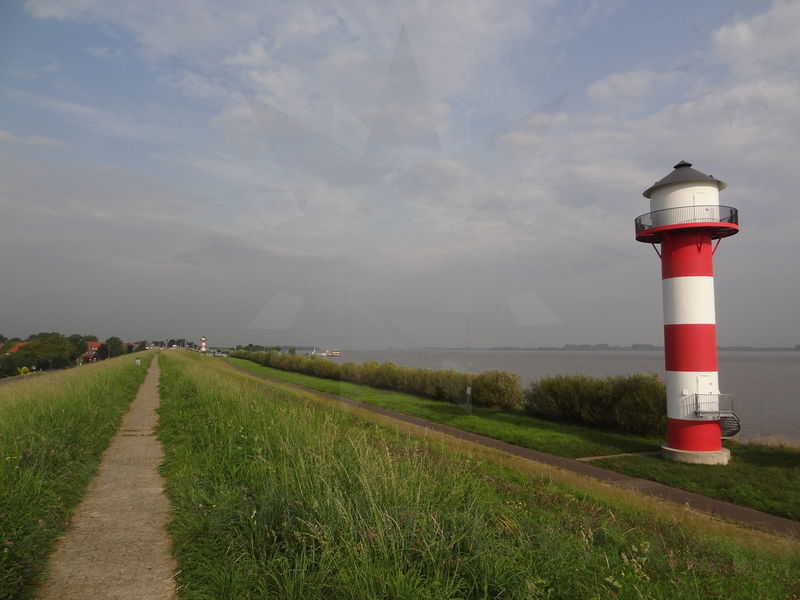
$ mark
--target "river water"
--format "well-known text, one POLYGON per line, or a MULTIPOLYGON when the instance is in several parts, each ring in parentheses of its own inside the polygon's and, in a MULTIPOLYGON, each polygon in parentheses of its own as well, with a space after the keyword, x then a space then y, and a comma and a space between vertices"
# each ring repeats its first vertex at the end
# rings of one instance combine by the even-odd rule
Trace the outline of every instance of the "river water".
MULTIPOLYGON (((383 350, 379 351, 345 351, 335 362, 361 362, 372 360, 422 368, 439 369, 449 368, 476 373, 492 369, 508 370, 519 375, 525 383, 550 375, 563 374, 581 374, 596 377, 654 372, 664 376, 664 352, 608 351, 507 351, 459 350, 383 350)), ((734 408, 742 423, 742 430, 736 438, 743 441, 755 437, 779 437, 800 442, 800 352, 774 352, 768 351, 746 352, 723 351, 719 353, 719 379, 721 392, 735 395, 734 408)))

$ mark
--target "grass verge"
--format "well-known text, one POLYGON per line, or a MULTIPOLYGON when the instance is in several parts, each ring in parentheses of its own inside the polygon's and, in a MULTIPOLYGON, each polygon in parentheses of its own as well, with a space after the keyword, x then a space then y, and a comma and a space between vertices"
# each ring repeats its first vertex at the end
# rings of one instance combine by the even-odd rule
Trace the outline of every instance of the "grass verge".
POLYGON ((733 459, 731 463, 723 468, 704 465, 691 465, 667 462, 659 457, 643 456, 633 456, 593 461, 592 464, 619 472, 660 482, 675 487, 699 493, 795 520, 800 522, 800 451, 787 447, 729 443, 733 459))
MULTIPOLYGON (((231 363, 254 373, 297 384, 423 418, 525 447, 569 458, 576 458, 658 450, 664 440, 599 431, 589 428, 552 422, 518 414, 474 407, 470 415, 465 412, 465 407, 423 398, 265 367, 242 359, 225 359, 231 363)), ((659 482, 791 519, 800 520, 800 450, 788 447, 747 444, 725 443, 731 449, 733 461, 725 467, 681 464, 666 461, 659 456, 634 456, 592 461, 594 465, 630 475, 659 482)))
POLYGON ((143 380, 152 355, 136 354, 142 359, 143 367, 137 367, 132 357, 128 356, 61 372, 52 372, 46 377, 23 380, 0 387, 0 533, 0 598, 5 599, 30 597, 55 541, 67 528, 71 514, 83 495, 104 451, 143 380))
POLYGON ((473 598, 799 598, 797 554, 777 556, 744 548, 729 541, 694 535, 672 520, 657 520, 465 454, 443 442, 420 440, 370 423, 341 410, 324 408, 304 396, 253 379, 199 355, 162 354, 160 433, 167 454, 163 470, 174 509, 170 527, 179 564, 179 592, 182 598, 409 598, 418 599, 473 598))
POLYGON ((254 373, 360 401, 504 441, 521 446, 571 458, 658 450, 659 446, 656 440, 638 436, 606 432, 579 426, 559 424, 521 414, 479 407, 471 407, 468 413, 466 406, 449 403, 392 391, 382 390, 362 385, 325 379, 263 366, 241 359, 225 359, 231 363, 254 373))

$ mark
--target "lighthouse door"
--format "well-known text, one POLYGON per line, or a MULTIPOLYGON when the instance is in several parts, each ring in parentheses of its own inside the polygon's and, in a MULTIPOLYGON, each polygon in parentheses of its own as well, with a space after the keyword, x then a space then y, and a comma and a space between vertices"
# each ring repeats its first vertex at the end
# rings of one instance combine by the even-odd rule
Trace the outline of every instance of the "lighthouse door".
POLYGON ((713 376, 704 374, 702 375, 697 375, 697 394, 715 394, 713 376))
POLYGON ((700 413, 712 413, 718 411, 718 399, 713 377, 709 375, 697 375, 697 405, 696 410, 700 413))
POLYGON ((699 220, 703 221, 708 220, 717 220, 716 215, 719 211, 716 207, 709 205, 709 201, 705 192, 703 191, 699 191, 693 193, 694 215, 693 213, 694 220, 699 220))

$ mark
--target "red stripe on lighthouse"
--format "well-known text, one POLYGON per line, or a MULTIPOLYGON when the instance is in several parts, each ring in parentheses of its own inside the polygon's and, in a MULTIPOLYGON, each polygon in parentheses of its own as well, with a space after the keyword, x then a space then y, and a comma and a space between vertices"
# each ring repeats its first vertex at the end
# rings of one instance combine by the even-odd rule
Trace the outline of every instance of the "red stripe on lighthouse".
POLYGON ((663 279, 676 277, 693 276, 713 276, 713 267, 711 239, 708 233, 701 230, 689 230, 683 231, 677 230, 669 233, 664 239, 662 246, 662 253, 661 262, 663 279))
POLYGON ((704 421, 673 419, 667 419, 669 447, 687 451, 718 451, 722 448, 721 439, 721 429, 718 421, 704 421))
POLYGON ((686 371, 709 372, 718 370, 716 342, 716 324, 677 324, 677 325, 664 325, 665 355, 665 370, 670 371, 686 371))

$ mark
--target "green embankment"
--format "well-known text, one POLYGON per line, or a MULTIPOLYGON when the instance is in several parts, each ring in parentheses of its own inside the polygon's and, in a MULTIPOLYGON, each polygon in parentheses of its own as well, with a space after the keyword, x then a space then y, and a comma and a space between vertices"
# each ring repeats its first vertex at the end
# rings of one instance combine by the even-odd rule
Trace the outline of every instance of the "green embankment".
MULTIPOLYGON (((594 430, 590 428, 557 423, 513 413, 474 407, 468 415, 466 407, 350 383, 336 381, 265 367, 243 359, 225 359, 231 363, 254 373, 301 385, 423 418, 518 445, 569 458, 579 458, 658 450, 664 440, 594 430)), ((665 461, 659 456, 633 456, 593 461, 594 465, 692 491, 791 519, 800 520, 800 450, 782 447, 729 443, 734 460, 725 467, 681 464, 665 461)))
POLYGON ((82 497, 104 451, 143 380, 152 357, 149 353, 122 357, 101 363, 49 374, 47 378, 30 378, 0 386, 0 599, 28 598, 41 574, 54 542, 66 529, 72 512, 82 497), (141 368, 135 365, 135 357, 143 359, 141 368))
POLYGON ((178 581, 181 598, 360 598, 448 599, 453 598, 732 598, 797 598, 800 565, 796 545, 782 539, 783 554, 747 549, 735 541, 694 534, 680 524, 694 517, 660 519, 638 514, 614 504, 484 461, 450 447, 444 438, 425 441, 379 426, 302 393, 287 390, 232 370, 219 361, 188 353, 164 353, 162 359, 160 434, 167 455, 163 470, 173 507, 170 527, 179 564, 178 581))
POLYGON ((254 373, 293 383, 444 424, 518 445, 571 458, 602 456, 627 452, 655 451, 660 447, 656 441, 645 437, 605 432, 584 427, 558 424, 522 414, 478 407, 469 407, 351 383, 332 380, 262 366, 243 359, 228 358, 229 362, 254 373))

